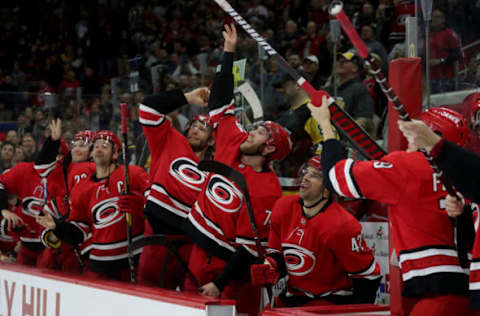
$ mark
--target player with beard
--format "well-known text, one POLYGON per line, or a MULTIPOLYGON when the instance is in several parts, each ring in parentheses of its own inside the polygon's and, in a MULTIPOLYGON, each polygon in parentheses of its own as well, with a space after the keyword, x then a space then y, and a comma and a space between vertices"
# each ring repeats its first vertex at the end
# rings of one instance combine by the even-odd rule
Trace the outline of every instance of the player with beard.
MULTIPOLYGON (((210 173, 207 182, 194 205, 185 222, 185 233, 195 242, 189 261, 189 268, 202 286, 199 290, 188 278, 185 282, 185 290, 199 292, 205 295, 236 299, 239 312, 258 314, 260 290, 249 283, 249 266, 258 256, 246 206, 243 200, 243 194, 232 181, 218 174, 210 173)), ((283 159, 291 150, 291 142, 288 134, 279 124, 269 121, 258 124, 248 134, 243 128, 233 114, 233 53, 238 39, 234 25, 225 25, 224 38, 224 53, 220 72, 215 75, 208 106, 210 116, 214 124, 216 145, 215 160, 232 167, 244 176, 250 193, 253 211, 258 228, 259 238, 265 243, 268 236, 268 225, 273 204, 281 195, 281 188, 277 177, 269 166, 269 162, 283 159)))
POLYGON ((379 266, 376 262, 372 252, 363 239, 361 224, 339 204, 334 202, 332 194, 323 184, 323 173, 319 156, 313 156, 300 170, 301 179, 299 195, 284 196, 276 202, 272 210, 272 217, 268 245, 268 255, 265 263, 252 265, 251 272, 253 283, 263 285, 274 284, 280 275, 284 277, 288 275, 286 289, 279 297, 280 301, 276 306, 292 306, 374 303, 381 276, 379 266))
MULTIPOLYGON (((195 115, 186 127, 185 135, 179 134, 165 115, 186 104, 193 104, 205 107, 209 97, 209 90, 205 88, 199 88, 187 93, 182 93, 179 89, 152 96, 146 97, 140 106, 139 117, 151 154, 151 166, 149 172, 152 182, 144 212, 146 217, 145 228, 145 235, 149 236, 153 234, 177 235, 184 235, 182 225, 204 184, 205 174, 197 169, 197 165, 200 160, 212 158, 214 142, 213 129, 208 116, 204 114, 195 115)), ((163 245, 149 245, 144 247, 140 257, 138 279, 140 283, 160 286, 173 289, 183 282, 184 270, 175 258, 167 259, 167 248, 163 245)), ((187 263, 191 249, 191 242, 179 246, 177 251, 187 263)))
MULTIPOLYGON (((309 104, 312 114, 319 124, 325 137, 324 150, 322 154, 322 167, 329 174, 324 179, 327 187, 340 195, 352 198, 368 198, 386 203, 389 207, 389 220, 391 224, 394 244, 398 255, 404 288, 402 295, 415 298, 415 302, 409 314, 414 316, 443 315, 468 315, 468 270, 461 266, 455 240, 454 225, 445 211, 445 198, 447 194, 438 174, 434 172, 425 155, 418 151, 414 143, 409 142, 407 151, 397 151, 390 153, 377 161, 354 161, 350 159, 344 159, 342 145, 334 139, 326 97, 324 96, 321 108, 309 104)), ((463 146, 468 134, 465 120, 461 114, 445 107, 427 109, 418 117, 448 140, 463 146)))
MULTIPOLYGON (((143 209, 144 200, 143 195, 148 185, 148 177, 144 170, 136 166, 129 166, 131 194, 123 195, 124 183, 124 173, 123 166, 118 166, 117 161, 121 144, 117 136, 109 131, 101 131, 96 134, 93 144, 92 157, 96 167, 94 174, 74 187, 70 195, 71 205, 71 212, 66 222, 55 219, 48 214, 37 217, 37 221, 43 226, 53 230, 54 234, 64 241, 74 245, 83 243, 91 232, 91 245, 89 256, 88 269, 85 274, 92 277, 127 281, 129 277, 125 212, 130 212, 132 216, 132 226, 131 230, 133 241, 142 236, 144 224, 143 209)), ((138 249, 134 254, 136 260, 142 249, 138 249)))

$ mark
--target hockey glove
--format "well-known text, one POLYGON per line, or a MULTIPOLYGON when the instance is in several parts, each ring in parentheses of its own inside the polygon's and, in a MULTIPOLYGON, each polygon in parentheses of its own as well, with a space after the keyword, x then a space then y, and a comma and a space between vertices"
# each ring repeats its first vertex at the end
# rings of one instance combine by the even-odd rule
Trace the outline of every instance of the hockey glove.
POLYGON ((257 285, 271 285, 275 284, 278 280, 280 276, 280 274, 277 268, 277 264, 275 260, 269 257, 264 258, 268 263, 259 264, 255 264, 251 265, 250 272, 251 274, 252 284, 257 285))
POLYGON ((132 192, 132 193, 120 195, 117 204, 121 212, 129 212, 133 210, 138 209, 140 205, 143 205, 143 200, 144 202, 143 196, 141 196, 137 194, 132 192))

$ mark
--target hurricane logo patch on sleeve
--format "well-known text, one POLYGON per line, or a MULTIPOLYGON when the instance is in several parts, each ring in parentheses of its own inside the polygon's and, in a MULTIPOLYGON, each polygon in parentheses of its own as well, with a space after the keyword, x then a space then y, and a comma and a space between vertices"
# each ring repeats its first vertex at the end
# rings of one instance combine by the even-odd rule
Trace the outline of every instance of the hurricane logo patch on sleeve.
POLYGON ((284 243, 282 246, 286 264, 289 274, 296 276, 304 276, 311 272, 314 268, 316 263, 316 258, 312 252, 304 248, 297 245, 284 243))
POLYGON ((240 210, 241 206, 242 208, 243 195, 235 186, 224 177, 219 175, 215 174, 210 179, 207 186, 206 195, 209 200, 218 208, 225 212, 230 213, 234 213, 240 210))
POLYGON ((99 229, 104 228, 114 224, 119 221, 123 219, 126 215, 122 212, 120 212, 117 205, 118 197, 107 199, 100 202, 93 206, 91 211, 92 213, 94 228, 99 229))
POLYGON ((43 199, 31 196, 32 197, 25 197, 22 201, 22 213, 26 215, 34 217, 39 214, 43 211, 44 203, 43 199))
POLYGON ((373 163, 373 167, 377 169, 388 169, 393 168, 393 165, 391 163, 384 161, 376 161, 373 163))
POLYGON ((186 186, 192 189, 197 191, 201 191, 203 184, 205 180, 205 174, 197 168, 197 163, 185 157, 181 157, 174 160, 170 165, 169 173, 176 179, 186 186))

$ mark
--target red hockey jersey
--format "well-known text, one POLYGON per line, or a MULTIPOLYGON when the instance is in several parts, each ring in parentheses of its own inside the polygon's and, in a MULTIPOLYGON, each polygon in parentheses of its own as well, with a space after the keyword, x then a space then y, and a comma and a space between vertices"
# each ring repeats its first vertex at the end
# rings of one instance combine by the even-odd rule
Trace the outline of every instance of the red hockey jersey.
MULTIPOLYGON (((103 272, 110 269, 114 266, 118 268, 127 268, 127 243, 125 214, 118 209, 117 201, 124 188, 124 171, 123 166, 118 166, 108 178, 98 179, 93 175, 87 180, 80 183, 73 188, 70 199, 72 208, 68 221, 77 227, 83 234, 84 241, 91 232, 91 242, 89 258, 90 262, 89 267, 92 271, 103 272)), ((144 170, 135 166, 130 166, 130 191, 143 196, 148 186, 148 176, 144 170)), ((142 236, 144 226, 143 203, 139 203, 134 209, 130 210, 132 215, 132 236, 134 241, 142 236)), ((142 249, 138 249, 134 254, 139 254, 142 249)))
POLYGON ((303 213, 299 195, 290 195, 278 200, 273 208, 270 233, 268 243, 269 251, 278 251, 283 253, 288 273, 287 296, 300 295, 319 298, 342 291, 350 291, 352 287, 351 278, 366 277, 380 277, 380 269, 374 258, 373 254, 363 239, 361 225, 352 215, 338 204, 330 201, 318 214, 311 218, 306 217, 303 213))
POLYGON ((409 153, 400 151, 388 154, 379 161, 354 161, 350 159, 339 161, 329 172, 329 179, 336 192, 343 196, 355 198, 367 198, 384 202, 390 206, 389 219, 391 223, 394 245, 398 252, 402 275, 405 286, 404 294, 408 296, 421 296, 427 294, 457 294, 466 292, 469 273, 460 266, 454 240, 454 227, 444 208, 445 189, 422 153, 418 152, 409 153))
MULTIPOLYGON (((247 212, 243 194, 232 181, 218 174, 211 174, 198 199, 189 215, 186 224, 186 232, 197 244, 208 252, 226 261, 234 251, 236 246, 243 245, 252 255, 257 255, 253 234, 247 212)), ((215 125, 216 147, 215 160, 230 166, 241 173, 245 178, 251 199, 255 218, 261 240, 265 245, 268 235, 268 225, 271 213, 271 209, 275 201, 281 197, 281 187, 277 177, 273 171, 269 169, 258 173, 240 161, 241 153, 238 148, 248 136, 248 134, 233 115, 233 103, 212 111, 210 115, 215 125)))
POLYGON ((42 249, 43 245, 40 240, 40 235, 43 230, 42 226, 36 223, 35 216, 40 214, 42 210, 48 212, 55 217, 59 217, 60 213, 57 204, 48 193, 55 191, 52 184, 46 181, 47 193, 44 189, 45 185, 37 172, 35 171, 33 162, 21 162, 1 175, 0 178, 0 190, 4 190, 9 193, 16 195, 22 206, 21 211, 18 215, 24 220, 26 227, 21 233, 20 239, 25 246, 31 249, 42 249), (47 198, 47 205, 45 205, 45 195, 47 198))
POLYGON ((147 198, 146 215, 154 218, 160 222, 156 227, 156 233, 173 233, 182 234, 181 226, 202 189, 206 178, 205 173, 198 170, 197 166, 199 159, 192 149, 187 139, 175 129, 165 115, 146 105, 140 105, 139 119, 146 138, 151 155, 151 162, 150 173, 152 185, 147 198))

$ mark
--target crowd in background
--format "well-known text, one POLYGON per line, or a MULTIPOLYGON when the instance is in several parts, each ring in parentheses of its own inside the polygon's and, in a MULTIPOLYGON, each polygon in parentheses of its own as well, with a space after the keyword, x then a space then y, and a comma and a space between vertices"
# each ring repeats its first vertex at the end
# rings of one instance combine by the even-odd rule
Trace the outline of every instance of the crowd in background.
MULTIPOLYGON (((5 136, 10 128, 17 132, 16 148, 17 156, 23 151, 26 160, 31 155, 25 136, 33 135, 34 153, 45 139, 47 122, 54 116, 60 115, 64 121, 65 139, 69 139, 76 131, 87 129, 110 129, 116 131, 119 120, 118 103, 122 101, 129 103, 132 138, 141 137, 141 129, 136 122, 136 107, 145 94, 152 94, 177 87, 185 91, 203 85, 209 85, 221 55, 221 41, 217 34, 229 19, 214 1, 102 0, 71 3, 60 0, 44 1, 20 1, 1 5, 0 12, 2 19, 0 49, 0 120, 14 122, 1 130, 5 136), (138 76, 130 77, 131 72, 138 72, 138 76), (137 88, 130 89, 133 79, 137 88)), ((230 4, 283 56, 317 88, 327 89, 332 86, 333 41, 329 28, 328 0, 284 0, 280 3, 273 0, 230 1, 230 4)), ((404 55, 405 30, 403 25, 406 16, 415 14, 414 1, 386 0, 355 0, 345 2, 344 10, 349 15, 362 38, 386 71, 388 62, 404 55)), ((237 50, 239 58, 247 58, 246 76, 262 99, 266 118, 276 120, 291 106, 287 89, 279 89, 277 84, 285 75, 275 60, 267 58, 244 32, 240 32, 241 39, 237 50)), ((462 46, 478 40, 480 27, 478 20, 473 18, 480 12, 480 5, 471 1, 453 0, 435 1, 432 28, 440 24, 453 30, 462 46)), ((480 83, 480 59, 473 54, 467 60, 458 49, 445 63, 458 62, 467 67, 461 81, 474 87, 480 83)), ((374 106, 374 115, 380 118, 385 114, 386 101, 357 61, 358 73, 363 85, 367 86, 374 106)), ((344 52, 351 48, 348 39, 342 37, 337 50, 344 52)), ((179 129, 191 113, 173 113, 179 122, 179 129)))

